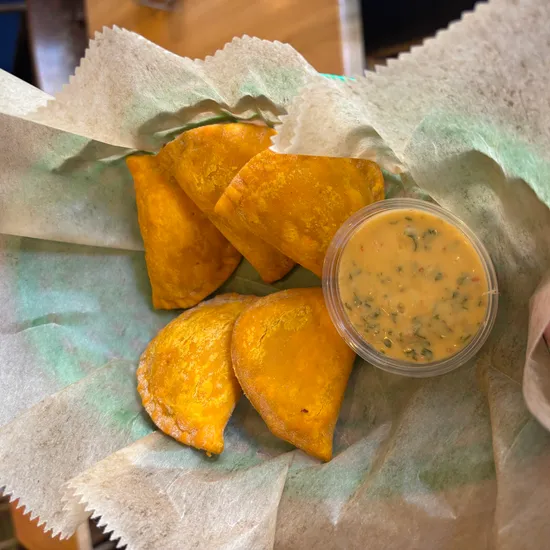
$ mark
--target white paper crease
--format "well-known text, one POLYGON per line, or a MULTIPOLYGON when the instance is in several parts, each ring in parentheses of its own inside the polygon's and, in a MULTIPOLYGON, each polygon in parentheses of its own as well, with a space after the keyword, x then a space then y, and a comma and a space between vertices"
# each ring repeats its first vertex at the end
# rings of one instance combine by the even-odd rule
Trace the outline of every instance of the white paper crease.
MULTIPOLYGON (((0 482, 54 530, 69 534, 87 509, 130 548, 269 548, 495 550, 537 549, 550 538, 549 505, 550 436, 528 410, 548 427, 550 355, 541 334, 548 329, 548 271, 550 267, 550 136, 548 3, 543 0, 494 0, 379 71, 341 84, 322 79, 290 46, 243 37, 202 62, 180 58, 125 30, 109 29, 96 36, 74 78, 53 101, 8 77, 0 75, 4 173, 0 177, 0 232, 4 233, 0 249, 0 330, 0 424, 0 482), (389 171, 387 188, 416 192, 417 186, 464 219, 482 238, 495 261, 500 285, 499 314, 494 331, 475 361, 446 376, 421 381, 393 376, 358 361, 348 387, 335 436, 335 457, 323 465, 273 437, 245 399, 241 401, 228 427, 225 454, 213 460, 162 435, 128 432, 128 417, 117 409, 138 411, 132 372, 104 392, 99 380, 108 370, 98 368, 112 360, 136 362, 149 339, 173 314, 152 311, 130 180, 121 157, 133 148, 155 151, 175 132, 203 121, 256 118, 279 124, 273 148, 282 152, 373 158, 389 171), (529 409, 521 396, 522 383, 529 409)), ((242 264, 225 288, 262 294, 272 291, 242 264)), ((276 287, 289 286, 303 279, 294 274, 276 287)))

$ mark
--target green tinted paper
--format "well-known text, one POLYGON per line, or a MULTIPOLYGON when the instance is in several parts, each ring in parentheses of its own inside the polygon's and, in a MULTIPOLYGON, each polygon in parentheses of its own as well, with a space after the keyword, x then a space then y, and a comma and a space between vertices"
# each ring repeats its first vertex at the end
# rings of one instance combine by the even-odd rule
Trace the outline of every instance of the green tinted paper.
MULTIPOLYGON (((289 114, 279 132, 287 146, 304 154, 363 155, 378 159, 388 170, 405 171, 399 181, 385 180, 399 195, 415 183, 466 220, 491 249, 502 284, 501 311, 493 334, 476 360, 443 377, 417 381, 390 375, 358 361, 350 380, 335 437, 335 457, 324 465, 274 439, 245 400, 240 404, 228 428, 226 455, 214 460, 156 433, 98 462, 84 473, 74 472, 71 487, 89 510, 133 548, 150 548, 162 541, 169 548, 205 543, 224 548, 338 548, 475 550, 533 548, 549 538, 547 516, 550 437, 525 408, 521 392, 521 373, 528 348, 528 301, 548 267, 548 209, 539 201, 545 197, 544 166, 547 125, 545 111, 546 48, 543 39, 550 11, 544 2, 533 0, 518 5, 497 0, 381 73, 323 91, 323 80, 309 81, 310 68, 285 74, 287 49, 266 57, 265 43, 243 39, 234 67, 225 61, 215 69, 221 86, 231 84, 218 98, 236 98, 283 90, 287 81, 292 93, 278 95, 289 114), (529 73, 541 77, 532 87, 521 85, 520 95, 512 101, 511 94, 529 73), (307 84, 294 107, 288 103, 298 93, 296 83, 307 84), (251 59, 255 50, 265 58, 256 65, 251 59), (232 76, 245 76, 238 85, 232 76)), ((184 76, 192 65, 119 31, 109 31, 93 48, 119 49, 116 55, 103 57, 96 50, 60 101, 46 109, 43 122, 117 145, 154 149, 173 130, 228 110, 210 99, 198 110, 179 109, 178 96, 187 100, 210 85, 202 72, 186 92, 184 76), (108 79, 95 84, 93 59, 100 60, 108 79), (110 87, 120 73, 126 104, 110 87), (139 61, 155 62, 148 71, 139 61), (87 97, 87 86, 96 91, 93 98, 87 97)), ((119 352, 110 319, 103 330, 93 322, 101 313, 79 326, 76 342, 98 332, 106 355, 119 352)), ((263 294, 271 291, 243 263, 224 288, 263 294)), ((132 296, 106 291, 104 306, 114 320, 132 296)), ((149 331, 162 318, 135 305, 147 295, 138 289, 131 311, 143 314, 142 322, 149 331)), ((319 284, 302 270, 292 271, 281 286, 319 284)), ((256 110, 244 112, 268 119, 282 107, 256 103, 256 110)), ((110 285, 90 266, 100 295, 110 285)), ((120 279, 128 290, 139 285, 123 268, 120 279)), ((72 300, 63 294, 61 302, 68 311, 72 300)), ((4 295, 15 296, 10 278, 4 295)), ((43 449, 37 464, 53 456, 43 449)), ((94 436, 93 441, 100 446, 113 443, 94 436)), ((297 59, 293 53, 288 65, 295 71, 297 59)), ((123 340, 122 349, 131 349, 131 341, 123 340)), ((107 277, 112 269, 98 263, 107 277)))

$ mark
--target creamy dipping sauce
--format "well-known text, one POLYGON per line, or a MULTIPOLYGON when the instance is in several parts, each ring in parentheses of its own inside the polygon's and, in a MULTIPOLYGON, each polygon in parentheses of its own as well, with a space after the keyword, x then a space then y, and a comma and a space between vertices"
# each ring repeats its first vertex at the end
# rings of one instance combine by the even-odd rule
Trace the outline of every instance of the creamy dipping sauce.
POLYGON ((393 358, 410 362, 427 363, 444 359, 454 355, 467 345, 477 333, 485 319, 488 305, 488 283, 482 261, 468 238, 457 228, 435 215, 418 210, 404 208, 378 214, 364 222, 351 237, 342 253, 338 275, 339 291, 346 315, 363 340, 379 352, 393 358))

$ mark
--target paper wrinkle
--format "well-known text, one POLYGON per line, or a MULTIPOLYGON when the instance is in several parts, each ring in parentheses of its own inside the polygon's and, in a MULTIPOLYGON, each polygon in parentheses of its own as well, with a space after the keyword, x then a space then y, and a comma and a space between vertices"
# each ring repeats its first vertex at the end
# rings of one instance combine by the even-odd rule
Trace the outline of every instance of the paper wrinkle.
POLYGON ((310 81, 289 106, 287 115, 281 118, 282 124, 277 127, 278 133, 272 137, 273 150, 280 153, 334 156, 345 156, 373 160, 383 168, 393 173, 404 172, 404 166, 371 125, 371 117, 366 103, 359 102, 355 96, 355 82, 351 80, 329 80, 320 76, 310 81), (322 121, 323 130, 319 132, 319 121, 322 121))
POLYGON ((494 547, 500 550, 515 550, 519 548, 527 550, 538 550, 541 546, 541 542, 547 540, 550 535, 550 525, 546 511, 550 502, 550 481, 547 476, 550 453, 550 435, 525 408, 520 385, 498 371, 490 370, 487 374, 493 436, 493 441, 498 487, 495 512, 494 547))
POLYGON ((0 433, 0 486, 5 486, 5 493, 39 518, 39 524, 54 536, 61 534, 62 538, 70 536, 88 515, 74 500, 62 499, 64 483, 108 455, 151 432, 154 427, 142 408, 134 383, 135 364, 123 361, 115 361, 62 391, 45 399, 3 427, 0 433))
MULTIPOLYGON (((198 547, 251 548, 272 546, 236 544, 233 539, 209 546, 211 532, 219 532, 235 514, 236 502, 226 502, 223 513, 214 516, 219 525, 211 526, 209 513, 204 514, 202 538, 197 539, 196 527, 188 530, 186 522, 171 510, 179 504, 160 490, 148 491, 152 484, 174 487, 181 477, 189 484, 185 486, 185 499, 202 510, 202 479, 206 474, 210 480, 220 481, 219 461, 226 459, 233 469, 260 460, 266 465, 293 455, 280 501, 273 498, 271 515, 277 518, 274 548, 310 547, 343 548, 367 547, 390 548, 453 548, 459 535, 470 548, 484 548, 490 531, 495 491, 490 427, 485 397, 477 386, 474 369, 466 368, 441 378, 414 381, 383 373, 358 361, 348 389, 335 438, 335 458, 327 464, 321 464, 298 451, 282 454, 289 446, 275 439, 246 401, 242 401, 226 432, 226 451, 212 464, 199 452, 178 445, 157 433, 106 459, 71 482, 71 486, 116 536, 138 548, 153 547, 161 537, 167 547, 177 547, 171 536, 197 541, 198 547), (398 518, 403 528, 394 528, 387 518, 398 518), (188 464, 192 459, 204 464, 198 471, 188 464), (455 389, 465 384, 468 391, 458 394, 455 389), (419 425, 427 428, 424 433, 414 429, 419 425), (147 439, 155 442, 155 449, 146 444, 147 439), (472 446, 480 450, 470 457, 472 446), (159 517, 167 518, 161 523, 152 520, 159 517), (158 452, 157 441, 164 451, 158 452), (167 460, 174 469, 167 469, 167 460), (278 455, 278 459, 265 460, 278 455)), ((265 482, 263 492, 274 486, 265 482)))
POLYGON ((22 116, 45 105, 48 101, 53 99, 50 95, 1 69, 0 70, 0 80, 2 84, 0 87, 0 113, 12 116, 22 116))
MULTIPOLYGON (((1 236, 0 290, 4 307, 0 319, 0 363, 10 367, 1 369, 0 376, 5 398, 0 401, 0 425, 5 424, 42 399, 89 374, 109 360, 117 357, 136 361, 148 342, 177 312, 156 312, 152 310, 143 253, 131 249, 141 249, 131 180, 122 158, 129 150, 81 137, 72 124, 69 133, 32 121, 2 114, 6 165, 0 198, 2 211, 0 232, 15 234, 1 236), (28 239, 28 236, 58 241, 28 239)), ((261 63, 270 90, 277 85, 269 94, 283 105, 312 70, 298 54, 288 46, 246 38, 236 42, 233 55, 242 58, 234 61, 248 68, 256 56, 263 56, 261 63), (288 64, 277 62, 280 52, 290 57, 288 64), (249 42, 256 46, 243 57, 243 51, 249 42)), ((233 96, 247 92, 260 94, 257 98, 242 97, 235 103, 233 115, 244 118, 259 116, 273 122, 282 110, 261 94, 266 88, 261 75, 250 82, 234 82, 233 96)), ((246 284, 252 284, 258 294, 272 292, 275 287, 263 285, 250 266, 244 261, 223 288, 236 291, 246 284)), ((190 105, 187 122, 219 117, 228 121, 228 108, 202 100, 198 105, 190 105)), ((288 278, 289 284, 319 285, 318 278, 296 269, 288 278)), ((60 517, 47 522, 55 530, 60 528, 67 536, 73 527, 68 516, 65 520, 60 507, 60 517)), ((34 516, 48 504, 35 494, 30 508, 34 516)), ((196 66, 223 64, 230 52, 218 55, 196 66)), ((12 448, 18 448, 19 440, 5 428, 6 439, 12 438, 12 448)), ((162 139, 166 140, 173 126, 165 125, 162 139)), ((25 473, 10 471, 10 478, 24 477, 25 473)), ((25 496, 17 486, 12 491, 14 497, 25 496)), ((73 504, 69 493, 66 510, 70 511, 73 504)), ((43 418, 44 431, 48 429, 50 418, 43 418)), ((138 39, 147 49, 152 47, 146 40, 138 39)), ((117 30, 106 33, 126 35, 131 34, 117 30)), ((163 107, 154 102, 153 106, 159 113, 163 107)), ((168 55, 155 46, 156 54, 168 55)), ((78 84, 78 75, 71 83, 78 84)), ((178 105, 186 106, 179 98, 178 105)))
POLYGON ((135 250, 143 250, 143 245, 137 221, 133 183, 124 161, 126 150, 97 142, 18 118, 0 114, 0 156, 3 162, 3 168, 0 177, 0 233, 87 245, 135 250))
MULTIPOLYGON (((273 545, 278 505, 288 471, 294 452, 272 454, 273 448, 281 447, 273 436, 269 436, 271 448, 255 449, 255 444, 232 419, 226 430, 226 450, 218 457, 209 458, 202 452, 181 445, 157 432, 110 456, 70 482, 70 488, 85 504, 87 511, 101 514, 101 524, 124 544, 130 544, 132 548, 179 548, 184 540, 188 547, 235 549, 246 548, 271 549, 273 545)), ((239 417, 245 416, 255 423, 262 421, 244 400, 235 414, 239 417)))
POLYGON ((529 328, 529 336, 523 385, 523 391, 527 405, 532 414, 550 431, 550 348, 544 337, 544 332, 550 330, 550 276, 548 276, 534 295, 531 301, 529 328))
POLYGON ((545 331, 548 327, 550 322, 550 269, 541 284, 532 297, 530 305, 530 325, 529 338, 527 346, 527 352, 528 356, 533 353, 541 341, 545 331))
MULTIPOLYGON (((272 121, 287 111, 273 147, 302 154, 371 155, 396 173, 404 166, 411 171, 385 178, 398 195, 414 188, 414 181, 465 220, 481 237, 495 259, 501 291, 499 316, 493 333, 476 360, 447 376, 416 381, 387 374, 359 361, 352 373, 335 436, 335 459, 323 465, 273 437, 246 401, 240 403, 228 428, 226 452, 213 460, 156 432, 75 474, 64 494, 69 511, 78 499, 131 548, 151 548, 159 540, 165 548, 188 546, 234 548, 350 548, 472 550, 532 548, 547 537, 548 488, 545 481, 550 465, 548 434, 530 417, 521 396, 522 372, 527 350, 528 301, 550 265, 548 225, 548 158, 550 107, 545 100, 549 75, 545 28, 550 9, 543 0, 494 0, 374 74, 340 85, 327 84, 326 99, 315 73, 291 48, 244 37, 204 62, 181 60, 127 31, 107 30, 96 38, 75 77, 54 101, 30 116, 36 121, 117 146, 156 150, 175 129, 232 113, 228 106, 238 104, 238 118, 257 116, 272 121), (227 64, 232 55, 241 59, 240 73, 227 64), (111 82, 99 82, 97 75, 110 75, 111 82), (220 77, 206 76, 209 65, 220 77)), ((133 288, 139 288, 139 305, 147 294, 142 253, 129 251, 118 272, 126 293, 119 297, 98 275, 113 269, 109 264, 119 251, 88 249, 102 266, 85 265, 93 273, 87 288, 100 290, 102 307, 111 302, 125 306, 133 288), (127 280, 129 258, 139 266, 127 280)), ((0 288, 15 307, 2 318, 2 327, 26 326, 57 312, 82 311, 50 300, 41 311, 28 311, 28 305, 43 300, 36 291, 23 300, 18 293, 31 282, 16 285, 12 275, 0 288)), ((262 284, 244 262, 224 288, 261 294, 288 286, 320 284, 299 270, 274 286, 262 284)), ((129 331, 143 320, 148 324, 138 337, 125 340, 125 350, 136 360, 149 332, 167 320, 135 303, 124 327, 114 308, 103 316, 129 331)), ((51 366, 54 348, 35 367, 42 398, 67 383, 51 366)), ((547 358, 539 341, 531 356, 537 369, 531 381, 539 390, 547 358)), ((86 326, 59 357, 65 358, 80 349, 83 336, 96 333, 98 325, 86 326)), ((77 379, 100 366, 81 359, 68 372, 77 379)), ((110 325, 101 334, 101 355, 117 349, 107 337, 110 325)), ((50 328, 65 330, 66 325, 43 325, 16 335, 19 339, 50 328)), ((27 352, 25 364, 33 364, 48 335, 27 352)), ((50 255, 30 248, 28 266, 50 255)), ((19 413, 27 402, 9 405, 7 416, 19 413)), ((19 392, 19 376, 4 386, 19 392)), ((12 357, 25 350, 26 341, 13 349, 12 357)), ((67 275, 59 279, 59 293, 67 286, 67 275)), ((10 482, 25 476, 15 469, 10 482)), ((524 384, 532 367, 526 363, 524 384)))
MULTIPOLYGON (((488 3, 477 3, 474 13, 464 15, 461 21, 438 33, 436 38, 426 40, 423 45, 401 55, 397 61, 390 61, 386 67, 378 67, 376 73, 367 73, 359 83, 363 96, 368 103, 373 126, 401 159, 414 129, 432 109, 450 109, 476 117, 483 117, 499 128, 515 133, 524 141, 537 149, 539 155, 548 159, 550 135, 547 122, 550 118, 550 105, 543 100, 550 83, 550 59, 544 52, 544 46, 547 42, 547 21, 550 14, 550 4, 541 0, 527 0, 519 3, 512 0, 493 0, 488 3)), ((549 190, 544 199, 547 203, 549 190)))
MULTIPOLYGON (((0 402, 0 426, 8 422, 29 407, 66 386, 79 380, 113 359, 126 359, 135 362, 147 344, 165 324, 175 316, 177 312, 153 311, 150 301, 150 290, 143 253, 90 247, 0 235, 0 366, 0 387, 2 391, 0 402)), ((13 449, 18 447, 17 437, 12 443, 13 449)))
POLYGON ((274 125, 290 100, 316 71, 290 46, 247 37, 236 38, 221 51, 203 61, 181 58, 131 32, 115 28, 96 35, 70 82, 54 99, 22 119, 24 101, 29 100, 28 108, 42 105, 49 96, 2 73, 1 108, 5 103, 8 114, 0 115, 0 154, 4 160, 4 169, 0 178, 0 233, 95 246, 137 250, 144 249, 137 222, 134 190, 131 177, 125 165, 124 157, 134 149, 157 150, 177 132, 210 121, 260 118, 274 125), (25 182, 25 192, 21 191, 21 181, 25 182))
POLYGON ((480 375, 486 377, 493 435, 493 444, 498 491, 496 499, 494 545, 497 549, 538 548, 537 543, 548 535, 547 519, 541 513, 543 504, 548 504, 548 488, 543 480, 550 467, 550 437, 530 415, 521 396, 522 376, 525 397, 530 409, 544 425, 549 400, 548 381, 550 357, 541 337, 550 315, 545 286, 534 296, 531 320, 529 325, 528 301, 547 274, 550 263, 550 211, 524 182, 536 182, 546 162, 528 155, 519 155, 525 145, 503 131, 489 131, 485 122, 455 113, 438 112, 426 117, 411 139, 406 155, 414 179, 442 205, 452 209, 474 229, 487 247, 497 267, 500 298, 497 322, 488 342, 478 359, 480 375), (528 357, 524 372, 525 357, 529 349, 535 350, 528 357), (536 371, 544 373, 544 377, 536 379, 536 371), (510 418, 512 410, 517 417, 510 418))
POLYGON ((499 282, 499 314, 491 337, 494 344, 491 350, 490 364, 518 382, 522 379, 528 333, 528 302, 550 267, 550 209, 538 199, 526 182, 536 181, 541 162, 522 164, 523 156, 517 155, 523 146, 504 132, 489 131, 485 123, 457 113, 438 112, 426 117, 413 136, 406 153, 411 173, 416 182, 442 205, 452 210, 474 230, 488 249, 496 268, 499 282))
POLYGON ((213 56, 202 61, 179 57, 127 30, 105 28, 90 44, 82 61, 75 74, 54 100, 27 116, 31 120, 55 128, 121 147, 154 151, 167 141, 164 133, 206 119, 203 112, 189 118, 188 109, 202 102, 214 102, 218 113, 237 108, 239 117, 248 118, 260 114, 273 122, 309 77, 317 74, 300 54, 287 45, 248 37, 236 38, 213 56), (259 107, 244 109, 238 105, 247 97, 259 99, 259 107), (263 99, 269 102, 269 108, 262 107, 263 99))

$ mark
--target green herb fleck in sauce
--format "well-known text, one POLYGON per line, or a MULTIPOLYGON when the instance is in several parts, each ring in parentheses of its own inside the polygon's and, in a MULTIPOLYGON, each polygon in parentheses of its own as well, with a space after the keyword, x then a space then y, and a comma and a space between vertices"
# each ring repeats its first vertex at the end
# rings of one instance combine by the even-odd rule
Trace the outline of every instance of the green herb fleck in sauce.
POLYGON ((413 250, 416 252, 418 249, 418 240, 416 235, 412 229, 408 228, 404 231, 405 235, 412 240, 413 246, 413 250))
POLYGON ((388 215, 389 219, 380 216, 382 222, 369 221, 351 238, 357 243, 350 249, 350 256, 344 268, 346 249, 343 253, 339 280, 345 311, 352 323, 374 349, 391 357, 405 359, 411 362, 426 363, 451 356, 471 341, 481 326, 487 305, 484 295, 487 291, 486 281, 477 273, 482 273, 482 265, 474 249, 467 244, 456 228, 429 214, 422 213, 418 216, 396 211, 388 215), (368 266, 359 267, 359 249, 362 263, 368 258, 368 266), (389 250, 389 243, 397 243, 397 248, 389 250))

